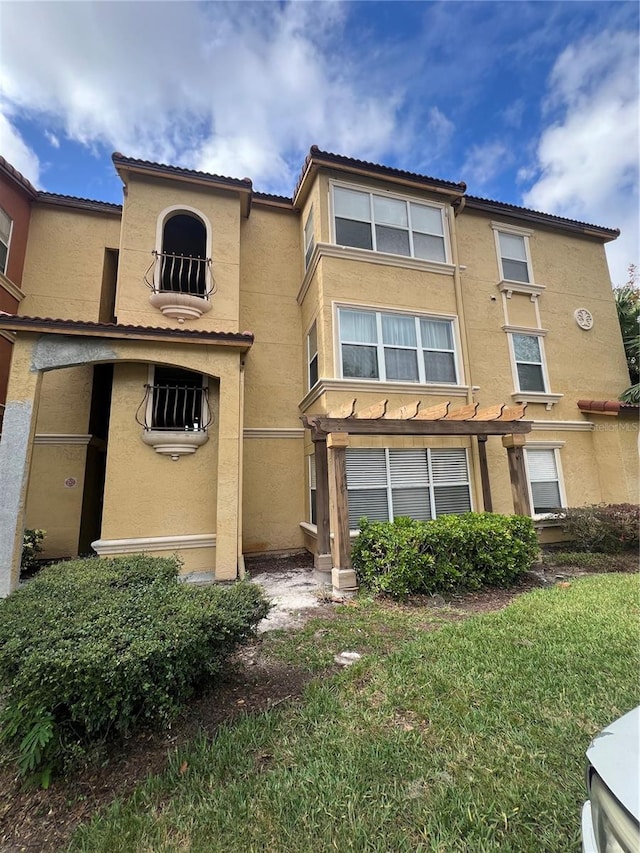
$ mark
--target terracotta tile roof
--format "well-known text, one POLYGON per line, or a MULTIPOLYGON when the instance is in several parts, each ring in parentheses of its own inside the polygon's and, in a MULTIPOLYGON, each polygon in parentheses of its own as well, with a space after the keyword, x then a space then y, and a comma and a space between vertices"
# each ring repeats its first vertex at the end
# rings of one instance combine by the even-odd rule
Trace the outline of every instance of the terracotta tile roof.
POLYGON ((129 158, 119 152, 114 152, 112 156, 112 160, 115 166, 132 167, 137 167, 149 171, 169 173, 174 175, 192 178, 219 183, 223 183, 228 185, 251 190, 252 188, 252 180, 247 177, 240 179, 205 172, 141 159, 129 158))
POLYGON ((319 162, 329 166, 341 166, 354 169, 360 169, 377 174, 382 177, 401 178, 419 184, 427 184, 464 193, 467 185, 463 182, 456 183, 384 165, 356 159, 334 153, 323 151, 313 144, 304 162, 293 196, 296 197, 308 168, 312 162, 319 162))
POLYGON ((628 414, 638 414, 640 407, 638 404, 624 402, 616 400, 578 400, 577 405, 581 412, 598 413, 609 415, 628 414))
POLYGON ((122 210, 122 205, 120 204, 61 194, 41 191, 37 193, 36 201, 40 202, 83 209, 95 210, 113 213, 120 213, 122 210))
POLYGON ((473 196, 465 195, 464 202, 466 207, 492 213, 501 214, 530 221, 534 220, 543 223, 552 224, 583 232, 586 230, 594 232, 599 236, 605 236, 612 240, 620 236, 620 230, 608 228, 519 206, 503 202, 473 196))
POLYGON ((103 337, 134 338, 171 338, 206 343, 227 343, 251 346, 255 337, 251 331, 229 332, 170 328, 127 324, 117 324, 44 317, 19 316, 0 311, 0 329, 12 330, 38 331, 59 333, 98 335, 103 337))
POLYGON ((38 193, 35 187, 10 163, 6 159, 0 155, 0 170, 4 171, 9 177, 12 180, 28 193, 30 196, 35 197, 38 193))

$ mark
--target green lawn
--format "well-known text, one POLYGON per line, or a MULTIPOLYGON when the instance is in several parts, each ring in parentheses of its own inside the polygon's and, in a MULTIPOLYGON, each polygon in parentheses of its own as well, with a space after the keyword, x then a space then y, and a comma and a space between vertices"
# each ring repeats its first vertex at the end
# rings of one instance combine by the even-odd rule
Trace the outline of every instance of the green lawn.
POLYGON ((189 851, 313 853, 348 850, 399 853, 418 851, 497 851, 563 853, 579 849, 579 820, 583 791, 584 752, 595 731, 639 702, 638 575, 598 575, 522 596, 505 611, 438 628, 436 615, 427 609, 391 608, 370 604, 344 609, 335 619, 310 623, 303 631, 266 639, 267 648, 280 658, 302 661, 320 672, 335 650, 347 648, 367 652, 361 661, 338 675, 314 681, 299 707, 277 709, 221 729, 213 741, 199 740, 172 758, 168 772, 145 782, 128 802, 118 803, 75 834, 72 851, 189 851))

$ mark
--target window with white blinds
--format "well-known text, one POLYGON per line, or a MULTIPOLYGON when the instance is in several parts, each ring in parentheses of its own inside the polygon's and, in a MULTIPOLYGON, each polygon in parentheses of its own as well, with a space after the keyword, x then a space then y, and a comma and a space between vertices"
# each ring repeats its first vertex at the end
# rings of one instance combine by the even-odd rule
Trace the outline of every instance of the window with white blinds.
POLYGON ((347 448, 346 459, 350 529, 357 529, 360 517, 365 516, 371 521, 387 521, 403 515, 420 520, 428 520, 444 514, 458 514, 472 510, 467 455, 465 448, 415 449, 347 448))
POLYGON ((526 449, 527 469, 531 491, 532 508, 534 515, 556 511, 561 507, 562 501, 560 487, 559 469, 556 449, 526 449))

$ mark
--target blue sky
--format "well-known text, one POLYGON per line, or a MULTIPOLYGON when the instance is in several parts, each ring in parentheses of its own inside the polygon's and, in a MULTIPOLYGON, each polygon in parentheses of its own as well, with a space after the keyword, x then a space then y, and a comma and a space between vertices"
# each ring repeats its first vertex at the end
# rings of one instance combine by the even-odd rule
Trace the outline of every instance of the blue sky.
POLYGON ((122 188, 109 160, 112 151, 238 177, 251 176, 256 189, 289 195, 310 145, 467 184, 470 193, 623 229, 623 236, 608 249, 613 282, 624 282, 628 263, 638 263, 638 4, 634 2, 388 2, 333 2, 254 3, 0 2, 0 151, 42 190, 120 202, 122 188))

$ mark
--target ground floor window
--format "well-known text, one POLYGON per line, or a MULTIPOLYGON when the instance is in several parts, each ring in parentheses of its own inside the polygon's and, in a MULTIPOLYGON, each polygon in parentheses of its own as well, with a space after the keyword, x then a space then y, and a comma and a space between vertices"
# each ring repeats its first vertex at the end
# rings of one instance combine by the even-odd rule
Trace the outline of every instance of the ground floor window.
MULTIPOLYGON (((388 521, 401 516, 407 516, 420 520, 429 520, 445 514, 459 514, 472 510, 467 450, 463 448, 411 449, 381 448, 347 448, 346 459, 350 529, 357 529, 360 517, 366 516, 370 521, 388 521)), ((316 524, 316 502, 315 458, 310 458, 310 497, 311 521, 316 524)))
POLYGON ((526 449, 527 472, 529 481, 532 513, 536 515, 557 511, 562 505, 558 452, 554 447, 550 449, 526 449))

